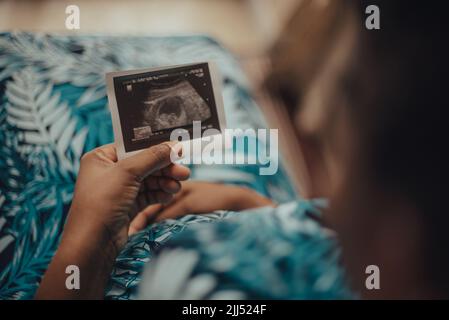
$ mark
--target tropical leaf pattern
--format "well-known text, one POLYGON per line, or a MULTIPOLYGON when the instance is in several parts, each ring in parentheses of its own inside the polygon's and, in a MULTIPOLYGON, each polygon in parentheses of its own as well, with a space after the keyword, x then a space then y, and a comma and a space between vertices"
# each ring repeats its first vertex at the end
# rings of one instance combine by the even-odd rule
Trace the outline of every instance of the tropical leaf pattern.
MULTIPOLYGON (((340 252, 336 243, 335 235, 332 231, 322 227, 319 222, 320 216, 319 208, 326 204, 322 200, 289 202, 274 208, 261 208, 242 213, 223 213, 227 217, 219 223, 188 225, 185 231, 176 235, 154 254, 148 257, 151 261, 146 264, 138 290, 128 290, 139 299, 348 299, 357 297, 348 288, 343 270, 339 265, 340 252)), ((138 237, 149 239, 155 227, 151 227, 146 231, 141 233, 138 237)))
MULTIPOLYGON (((0 33, 0 299, 27 299, 32 298, 57 246, 71 200, 80 158, 83 153, 113 140, 111 120, 107 105, 104 75, 110 71, 213 60, 217 63, 224 77, 223 92, 228 126, 236 128, 265 128, 265 121, 249 92, 247 83, 235 58, 213 40, 206 36, 155 37, 67 36, 20 33, 0 33)), ((107 295, 116 298, 129 298, 140 279, 141 267, 155 248, 189 225, 221 220, 225 214, 212 214, 204 216, 189 217, 153 226, 147 237, 139 236, 131 239, 127 247, 118 259, 107 295)), ((193 178, 242 184, 255 189, 281 203, 295 198, 295 193, 282 166, 275 176, 259 176, 257 165, 223 167, 197 165, 192 168, 193 178)), ((247 152, 236 147, 233 152, 240 154, 247 152)), ((263 147, 268 141, 257 141, 263 147)))

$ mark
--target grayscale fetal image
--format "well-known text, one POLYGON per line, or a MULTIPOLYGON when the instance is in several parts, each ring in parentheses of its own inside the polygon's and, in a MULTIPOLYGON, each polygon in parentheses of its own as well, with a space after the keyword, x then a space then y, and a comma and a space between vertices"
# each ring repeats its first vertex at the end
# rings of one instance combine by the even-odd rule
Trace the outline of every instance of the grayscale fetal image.
POLYGON ((209 69, 208 62, 170 68, 119 76, 114 78, 114 89, 116 97, 123 141, 126 152, 134 151, 169 140, 172 133, 180 129, 185 130, 192 136, 194 129, 193 122, 200 122, 201 135, 205 130, 212 128, 220 130, 220 125, 212 78, 209 69))
POLYGON ((158 88, 152 88, 143 102, 143 117, 141 127, 149 126, 153 132, 160 130, 174 128, 192 124, 193 121, 205 121, 211 117, 211 112, 208 105, 187 80, 182 78, 176 80, 171 83, 167 83, 158 88))

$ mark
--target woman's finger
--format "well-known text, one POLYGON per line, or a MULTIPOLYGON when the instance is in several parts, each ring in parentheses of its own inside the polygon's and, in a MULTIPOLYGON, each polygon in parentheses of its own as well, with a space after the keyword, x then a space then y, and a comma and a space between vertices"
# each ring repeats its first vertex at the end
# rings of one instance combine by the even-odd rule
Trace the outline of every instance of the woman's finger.
POLYGON ((178 164, 172 164, 162 169, 161 170, 163 176, 169 177, 179 181, 183 181, 188 179, 190 175, 190 169, 182 165, 178 164))
POLYGON ((158 213, 162 208, 162 204, 154 204, 156 205, 151 205, 147 207, 143 210, 138 213, 135 218, 131 221, 128 232, 128 236, 138 232, 142 230, 152 221, 152 217, 158 213))
POLYGON ((190 211, 189 213, 189 208, 186 204, 185 197, 180 197, 176 200, 163 207, 162 211, 155 216, 155 221, 158 222, 167 219, 172 219, 192 213, 190 211))
POLYGON ((150 176, 145 179, 145 183, 146 189, 144 190, 148 192, 161 190, 167 193, 176 193, 181 189, 181 185, 178 181, 171 178, 165 177, 154 177, 150 176))
POLYGON ((173 194, 164 192, 162 191, 157 191, 153 193, 155 200, 156 203, 166 204, 172 201, 173 199, 173 194))
POLYGON ((190 169, 182 165, 178 164, 171 164, 166 167, 155 171, 151 173, 148 177, 166 177, 174 179, 179 181, 183 181, 188 179, 190 175, 190 169))
POLYGON ((159 144, 143 150, 136 154, 120 161, 118 163, 121 167, 135 176, 140 181, 142 180, 152 173, 172 164, 171 158, 173 153, 178 154, 182 149, 182 147, 179 143, 172 141, 159 144))
POLYGON ((104 145, 92 150, 91 153, 94 154, 101 159, 102 159, 109 162, 117 162, 117 154, 116 147, 114 143, 104 145))

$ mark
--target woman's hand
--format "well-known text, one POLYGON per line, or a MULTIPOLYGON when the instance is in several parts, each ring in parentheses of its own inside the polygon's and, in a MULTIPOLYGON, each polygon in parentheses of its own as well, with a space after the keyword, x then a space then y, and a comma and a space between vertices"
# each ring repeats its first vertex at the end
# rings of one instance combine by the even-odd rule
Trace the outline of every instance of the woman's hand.
POLYGON ((167 204, 158 204, 149 206, 138 214, 131 224, 130 229, 130 234, 137 232, 145 228, 149 223, 166 219, 178 217, 189 214, 194 214, 209 213, 218 210, 226 210, 239 211, 252 208, 267 206, 274 206, 274 203, 269 199, 250 189, 233 185, 226 185, 218 183, 214 183, 194 181, 187 181, 182 183, 181 191, 177 194, 171 202, 167 204))
POLYGON ((99 298, 103 296, 104 286, 110 273, 114 259, 127 241, 130 224, 136 213, 153 203, 165 203, 171 200, 174 194, 180 190, 181 186, 179 181, 187 179, 190 173, 188 168, 172 163, 173 154, 178 155, 181 151, 179 144, 163 143, 142 151, 134 156, 118 161, 114 145, 107 145, 96 149, 83 156, 72 203, 59 247, 37 293, 37 298, 99 298), (77 291, 71 291, 65 288, 66 270, 67 265, 76 265, 80 270, 82 287, 77 291))
POLYGON ((75 188, 75 192, 66 227, 74 237, 84 234, 82 230, 89 229, 88 233, 95 232, 100 232, 105 234, 107 242, 113 244, 118 253, 127 241, 129 225, 136 213, 153 203, 168 203, 172 198, 174 193, 178 192, 181 187, 179 181, 187 179, 190 172, 188 168, 170 163, 170 156, 171 152, 179 153, 180 149, 177 144, 175 151, 172 143, 163 143, 145 150, 132 157, 117 162, 115 145, 107 145, 96 149, 86 154, 82 157, 80 169, 75 188))

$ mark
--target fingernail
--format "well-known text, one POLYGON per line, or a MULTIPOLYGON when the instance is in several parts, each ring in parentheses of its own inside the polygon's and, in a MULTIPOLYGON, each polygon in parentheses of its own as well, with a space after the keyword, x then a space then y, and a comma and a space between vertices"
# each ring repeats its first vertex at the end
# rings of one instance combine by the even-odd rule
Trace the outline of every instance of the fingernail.
POLYGON ((171 141, 167 144, 169 144, 172 150, 173 154, 180 158, 183 156, 183 148, 182 144, 177 141, 171 141))

